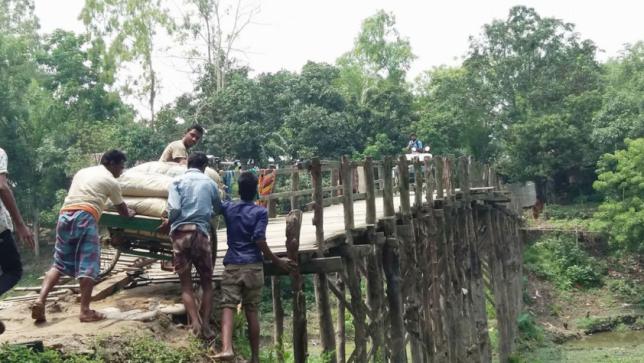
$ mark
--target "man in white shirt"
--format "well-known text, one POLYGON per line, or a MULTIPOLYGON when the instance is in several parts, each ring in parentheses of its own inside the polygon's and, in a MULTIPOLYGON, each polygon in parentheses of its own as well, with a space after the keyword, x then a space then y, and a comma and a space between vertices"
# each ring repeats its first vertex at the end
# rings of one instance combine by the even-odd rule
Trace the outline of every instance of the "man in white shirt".
POLYGON ((104 315, 89 308, 94 283, 98 276, 100 269, 100 243, 98 231, 98 223, 108 197, 116 207, 120 215, 130 217, 134 215, 133 211, 129 209, 122 198, 120 186, 116 179, 121 175, 126 159, 125 154, 118 150, 110 150, 101 157, 101 165, 82 169, 75 174, 67 196, 64 202, 57 222, 54 264, 45 276, 39 297, 32 306, 32 318, 38 323, 46 321, 45 312, 45 304, 48 293, 57 282, 62 274, 77 278, 80 286, 80 314, 79 318, 81 322, 91 322, 105 319, 104 315))

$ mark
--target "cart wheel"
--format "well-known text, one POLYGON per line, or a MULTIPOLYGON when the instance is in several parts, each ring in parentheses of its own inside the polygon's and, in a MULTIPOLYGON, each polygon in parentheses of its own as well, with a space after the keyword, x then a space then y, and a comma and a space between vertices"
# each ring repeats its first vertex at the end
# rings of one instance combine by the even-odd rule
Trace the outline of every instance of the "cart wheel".
POLYGON ((120 257, 121 251, 117 249, 110 246, 103 246, 101 250, 100 263, 100 270, 98 278, 101 279, 108 275, 112 271, 116 265, 120 257))

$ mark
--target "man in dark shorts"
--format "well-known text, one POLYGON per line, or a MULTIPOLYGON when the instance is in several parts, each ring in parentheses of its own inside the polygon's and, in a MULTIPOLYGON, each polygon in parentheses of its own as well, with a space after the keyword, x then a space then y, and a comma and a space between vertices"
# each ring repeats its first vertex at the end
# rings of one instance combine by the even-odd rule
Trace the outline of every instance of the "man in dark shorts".
POLYGON ((235 357, 232 348, 233 316, 237 306, 241 301, 247 320, 252 356, 250 362, 259 363, 259 345, 260 331, 258 315, 258 308, 261 298, 261 291, 264 283, 263 264, 264 258, 270 260, 281 269, 288 271, 296 267, 296 263, 286 258, 279 258, 272 253, 266 242, 266 229, 268 221, 268 214, 266 209, 253 203, 257 194, 258 178, 252 172, 245 172, 240 175, 238 182, 241 201, 235 203, 225 202, 222 206, 222 213, 226 220, 228 249, 224 259, 225 270, 222 279, 222 351, 213 358, 220 360, 229 360, 235 357))
POLYGON ((120 176, 124 168, 126 157, 124 153, 118 150, 111 150, 103 154, 100 165, 81 169, 74 176, 57 221, 54 263, 45 276, 39 297, 31 306, 32 317, 37 324, 46 321, 45 312, 45 302, 50 291, 58 281, 61 274, 77 278, 80 286, 80 314, 79 318, 81 322, 92 322, 101 320, 106 317, 99 312, 91 310, 89 306, 94 285, 100 271, 100 244, 98 230, 98 222, 108 198, 116 206, 120 215, 130 217, 134 215, 134 211, 128 208, 122 197, 120 186, 116 179, 120 176))
POLYGON ((170 232, 173 248, 173 265, 180 278, 183 302, 189 317, 193 334, 208 340, 213 338, 214 334, 208 325, 212 307, 212 285, 213 263, 210 236, 210 220, 220 208, 221 204, 216 183, 204 173, 208 162, 206 154, 199 152, 194 152, 188 158, 188 169, 183 175, 175 179, 169 188, 168 205, 168 222, 171 227, 170 232), (202 293, 201 307, 197 308, 192 287, 191 266, 194 265, 199 274, 202 293))

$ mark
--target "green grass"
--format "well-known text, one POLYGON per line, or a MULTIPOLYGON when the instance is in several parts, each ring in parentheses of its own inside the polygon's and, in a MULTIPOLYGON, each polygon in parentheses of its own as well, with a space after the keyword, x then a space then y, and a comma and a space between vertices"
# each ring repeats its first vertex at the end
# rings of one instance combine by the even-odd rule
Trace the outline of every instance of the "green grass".
POLYGON ((156 362, 160 363, 203 362, 209 362, 207 349, 197 341, 191 341, 188 346, 180 347, 174 347, 169 345, 149 334, 142 333, 138 334, 133 333, 118 337, 104 337, 96 339, 92 347, 94 353, 88 354, 63 353, 56 350, 46 348, 43 352, 37 352, 20 345, 13 346, 7 344, 0 346, 0 361, 4 363, 56 363, 60 362, 81 363, 115 362, 140 363, 156 362))

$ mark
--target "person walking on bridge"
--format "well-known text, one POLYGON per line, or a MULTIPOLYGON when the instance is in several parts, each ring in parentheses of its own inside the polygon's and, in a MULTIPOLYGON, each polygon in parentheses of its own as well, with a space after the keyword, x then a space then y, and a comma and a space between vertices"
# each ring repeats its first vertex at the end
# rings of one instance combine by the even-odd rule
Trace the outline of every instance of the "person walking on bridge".
MULTIPOLYGON (((15 286, 22 277, 23 269, 19 252, 12 234, 14 223, 17 237, 21 240, 23 244, 31 249, 34 249, 34 239, 32 233, 24 222, 18 208, 11 188, 7 179, 8 169, 8 158, 6 152, 0 147, 0 266, 2 270, 0 277, 0 296, 15 286)), ((0 321, 0 335, 5 331, 4 324, 0 321)))
POLYGON ((296 267, 295 262, 287 258, 278 258, 269 248, 266 239, 266 229, 268 222, 268 213, 266 209, 253 203, 257 195, 258 181, 257 176, 250 172, 243 172, 238 179, 239 193, 242 201, 236 203, 224 202, 222 206, 222 213, 225 217, 228 249, 223 261, 225 268, 222 279, 221 287, 222 291, 222 351, 215 356, 215 360, 230 360, 235 357, 232 348, 233 316, 238 304, 241 302, 247 319, 249 336, 252 355, 250 363, 259 363, 259 345, 260 331, 258 315, 258 307, 261 300, 261 293, 264 281, 263 264, 264 259, 268 259, 280 269, 289 271, 296 267))
POLYGON ((204 173, 208 162, 207 156, 202 152, 194 152, 188 158, 188 170, 181 176, 176 178, 169 187, 168 206, 168 217, 159 229, 163 230, 166 225, 170 224, 170 237, 172 241, 174 270, 179 275, 183 302, 190 320, 192 333, 196 336, 207 340, 214 339, 214 334, 209 325, 212 308, 212 285, 213 265, 212 250, 210 238, 211 220, 220 209, 221 203, 216 183, 204 173), (193 292, 191 270, 193 264, 199 274, 202 293, 201 307, 197 308, 193 292))
POLYGON ((54 259, 53 265, 45 276, 39 297, 32 305, 31 314, 36 323, 46 322, 45 309, 45 302, 50 291, 58 281, 61 274, 77 278, 80 286, 80 313, 79 318, 81 322, 90 322, 102 320, 106 317, 98 312, 90 309, 90 302, 94 285, 100 271, 100 244, 98 230, 98 223, 108 197, 116 207, 119 214, 128 217, 134 216, 134 211, 128 208, 122 197, 120 186, 116 179, 120 176, 124 168, 126 157, 124 153, 118 150, 110 150, 101 156, 101 165, 81 169, 74 175, 71 185, 60 212, 56 228, 56 237, 54 259))

